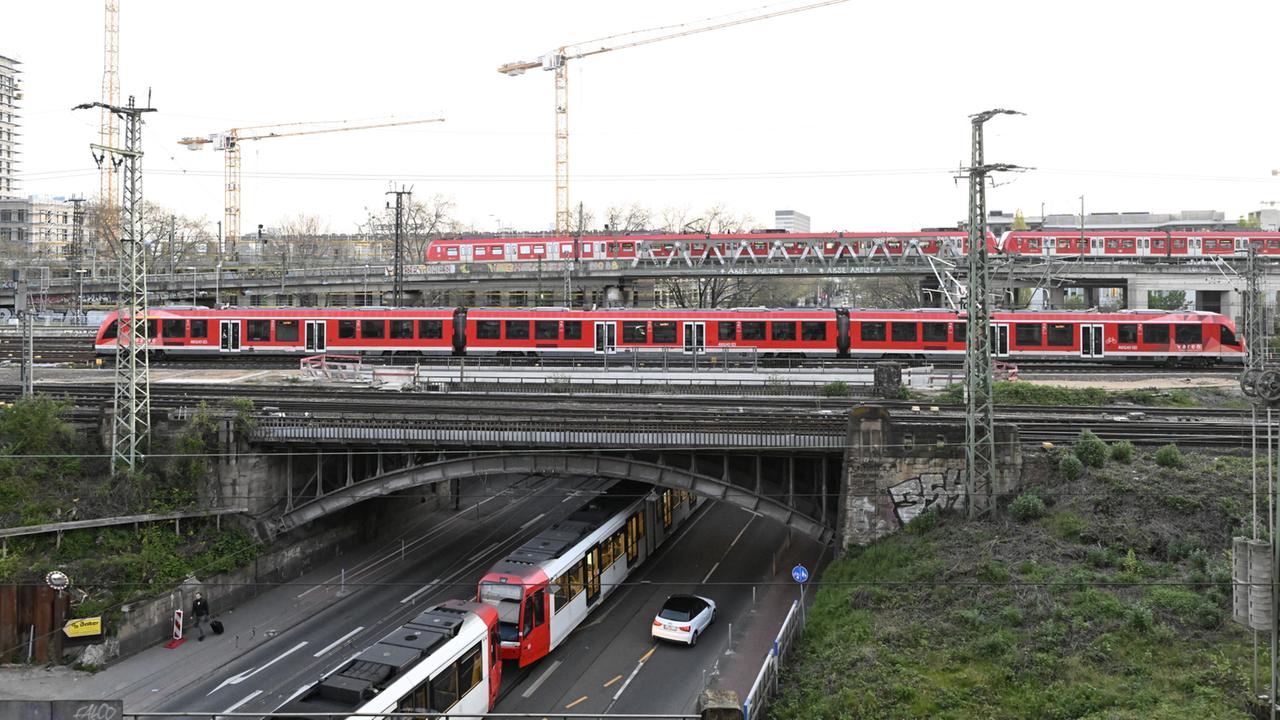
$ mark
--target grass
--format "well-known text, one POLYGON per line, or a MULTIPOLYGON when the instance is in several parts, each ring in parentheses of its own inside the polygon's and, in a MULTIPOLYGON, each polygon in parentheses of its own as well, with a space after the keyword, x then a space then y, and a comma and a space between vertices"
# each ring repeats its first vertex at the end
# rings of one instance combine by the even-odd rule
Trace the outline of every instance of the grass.
MULTIPOLYGON (((1125 404, 1148 407, 1193 407, 1207 405, 1234 407, 1228 398, 1218 397, 1217 393, 1204 397, 1182 389, 1165 390, 1141 389, 1113 391, 1092 387, 1076 388, 1041 384, 1023 381, 998 381, 993 384, 993 395, 996 405, 1094 406, 1125 404)), ((953 383, 938 394, 938 402, 945 404, 963 404, 963 385, 953 383)))

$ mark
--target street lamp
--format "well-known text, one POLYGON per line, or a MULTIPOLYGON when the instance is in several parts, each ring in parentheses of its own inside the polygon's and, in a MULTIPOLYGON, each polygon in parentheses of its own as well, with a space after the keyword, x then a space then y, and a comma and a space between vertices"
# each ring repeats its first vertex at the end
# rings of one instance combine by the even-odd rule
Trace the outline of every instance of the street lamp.
POLYGON ((220 296, 220 281, 223 264, 220 258, 216 264, 215 285, 215 309, 221 307, 220 296))
POLYGON ((192 304, 194 307, 197 303, 197 268, 194 266, 187 266, 186 269, 192 272, 192 304))
POLYGON ((84 285, 84 276, 87 270, 83 268, 79 268, 75 270, 77 277, 77 292, 75 302, 75 312, 78 322, 84 319, 83 300, 84 293, 83 289, 84 285))

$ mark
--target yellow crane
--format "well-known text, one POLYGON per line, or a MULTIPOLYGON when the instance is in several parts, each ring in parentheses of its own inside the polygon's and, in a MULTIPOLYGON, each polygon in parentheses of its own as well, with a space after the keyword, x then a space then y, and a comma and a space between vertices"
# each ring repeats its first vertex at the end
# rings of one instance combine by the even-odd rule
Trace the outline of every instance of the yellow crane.
POLYGON ((499 72, 509 76, 521 75, 528 70, 539 68, 555 72, 555 131, 556 231, 558 235, 568 234, 570 214, 569 199, 568 94, 567 62, 571 60, 748 23, 841 3, 848 0, 822 0, 792 7, 763 6, 754 13, 712 17, 699 21, 632 31, 560 47, 531 61, 519 61, 507 63, 498 67, 499 72), (591 44, 617 42, 611 45, 603 44, 593 48, 583 47, 591 44))
POLYGON ((258 140, 402 126, 438 122, 444 122, 443 117, 356 125, 345 124, 345 121, 287 123, 233 128, 221 133, 183 138, 177 142, 194 151, 208 144, 214 144, 214 150, 225 151, 224 176, 225 183, 224 236, 230 240, 230 248, 240 237, 240 206, 241 180, 240 143, 258 140), (335 125, 339 126, 307 129, 288 129, 302 126, 335 125))

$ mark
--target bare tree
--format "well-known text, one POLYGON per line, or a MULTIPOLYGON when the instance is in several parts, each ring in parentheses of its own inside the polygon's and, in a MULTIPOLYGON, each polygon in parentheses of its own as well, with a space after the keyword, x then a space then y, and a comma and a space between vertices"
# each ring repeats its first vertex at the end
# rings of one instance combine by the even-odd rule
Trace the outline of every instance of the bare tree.
POLYGON ((652 225, 652 214, 649 209, 635 203, 625 206, 612 206, 605 211, 605 221, 609 230, 616 233, 638 232, 650 229, 652 225))
POLYGON ((274 249, 270 247, 270 239, 264 240, 264 255, 268 254, 289 268, 309 269, 326 265, 335 265, 344 258, 343 254, 345 249, 341 242, 329 236, 328 228, 319 217, 300 213, 282 219, 279 223, 279 238, 274 249))
MULTIPOLYGON (((454 218, 455 202, 440 193, 423 199, 412 198, 403 209, 403 230, 406 241, 405 250, 407 263, 421 262, 425 259, 427 247, 431 241, 444 235, 457 233, 463 230, 461 223, 454 218)), ((395 235, 395 213, 394 204, 372 211, 366 208, 367 219, 361 229, 376 238, 393 242, 395 235)), ((388 256, 394 249, 388 245, 388 256)))

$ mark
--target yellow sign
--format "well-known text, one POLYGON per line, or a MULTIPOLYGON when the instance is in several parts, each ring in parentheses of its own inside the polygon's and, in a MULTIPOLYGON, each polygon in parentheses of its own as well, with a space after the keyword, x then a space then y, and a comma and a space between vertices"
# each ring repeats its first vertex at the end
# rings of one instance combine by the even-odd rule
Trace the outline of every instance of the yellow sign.
POLYGON ((97 617, 83 618, 71 620, 66 623, 63 630, 66 635, 71 638, 84 637, 102 634, 102 616, 95 616, 97 617))

